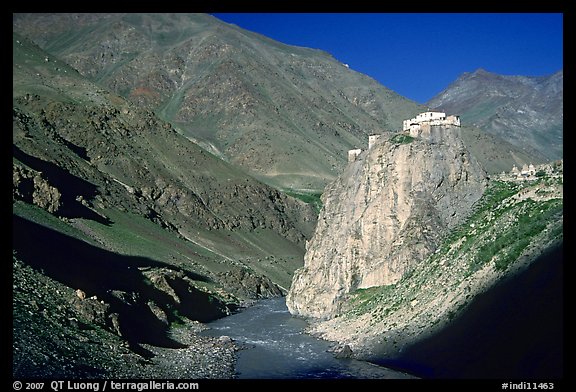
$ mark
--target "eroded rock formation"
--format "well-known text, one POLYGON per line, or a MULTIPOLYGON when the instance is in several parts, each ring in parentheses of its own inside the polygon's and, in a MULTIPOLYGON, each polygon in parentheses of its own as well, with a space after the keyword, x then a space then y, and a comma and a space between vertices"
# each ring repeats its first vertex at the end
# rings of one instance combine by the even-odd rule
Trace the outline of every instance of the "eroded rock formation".
POLYGON ((444 234, 464 219, 469 213, 473 204, 481 197, 486 186, 486 174, 478 163, 468 152, 459 135, 459 128, 449 126, 439 127, 433 126, 416 138, 403 134, 382 137, 374 146, 349 165, 341 176, 327 187, 322 198, 324 203, 314 235, 307 248, 304 267, 296 271, 287 300, 288 308, 293 314, 310 317, 329 318, 337 314, 340 298, 355 289, 394 284, 412 270, 414 266, 436 250, 444 234))

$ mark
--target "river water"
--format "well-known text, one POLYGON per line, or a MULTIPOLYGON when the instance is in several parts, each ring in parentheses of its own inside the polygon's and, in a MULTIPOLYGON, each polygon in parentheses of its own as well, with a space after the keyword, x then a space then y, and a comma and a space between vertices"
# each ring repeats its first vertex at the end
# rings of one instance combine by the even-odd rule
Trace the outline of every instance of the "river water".
POLYGON ((330 343, 315 338, 302 332, 307 325, 304 320, 292 317, 288 311, 284 298, 275 298, 260 301, 239 313, 217 320, 207 325, 211 328, 203 333, 213 336, 228 336, 236 341, 245 345, 246 349, 239 351, 237 370, 240 379, 332 379, 337 378, 394 379, 413 378, 412 376, 366 362, 352 359, 337 359, 328 350, 330 343))

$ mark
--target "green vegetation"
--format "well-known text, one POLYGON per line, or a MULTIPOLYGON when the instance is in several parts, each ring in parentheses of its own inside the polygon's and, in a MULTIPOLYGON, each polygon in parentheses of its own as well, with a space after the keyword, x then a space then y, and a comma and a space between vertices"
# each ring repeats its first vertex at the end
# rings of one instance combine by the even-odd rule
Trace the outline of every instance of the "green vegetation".
POLYGON ((128 212, 123 212, 113 209, 108 209, 104 212, 112 220, 113 224, 107 225, 88 219, 76 219, 76 225, 74 226, 38 207, 21 201, 14 201, 13 206, 13 213, 21 217, 66 235, 89 243, 101 248, 103 244, 96 241, 92 237, 97 238, 105 244, 108 249, 120 254, 143 257, 162 262, 168 262, 182 268, 193 270, 187 261, 191 259, 205 262, 215 257, 209 251, 190 242, 176 237, 173 233, 142 217, 128 212), (83 230, 76 228, 83 226, 83 230), (91 233, 90 237, 85 233, 91 233))
POLYGON ((402 134, 396 134, 398 135, 394 135, 391 139, 390 138, 391 142, 398 144, 407 144, 411 143, 414 139, 414 138, 408 135, 402 134))
POLYGON ((351 292, 350 302, 353 306, 353 312, 356 314, 361 314, 366 313, 372 310, 389 295, 393 292, 396 284, 379 286, 362 289, 358 289, 352 293, 351 292))
POLYGON ((84 233, 68 224, 64 221, 53 215, 41 208, 32 204, 17 200, 13 202, 13 214, 38 224, 52 229, 68 236, 95 244, 95 242, 87 237, 84 233))
POLYGON ((479 253, 483 251, 488 253, 493 252, 494 256, 490 257, 491 260, 495 255, 495 265, 498 270, 504 270, 519 257, 523 250, 532 242, 532 238, 541 233, 552 219, 556 215, 562 211, 562 200, 555 199, 540 203, 529 200, 524 201, 525 206, 523 214, 519 216, 516 225, 510 230, 503 235, 499 236, 495 241, 487 244, 480 249, 479 253), (497 253, 506 248, 506 252, 497 253))
POLYGON ((542 232, 555 216, 561 213, 563 202, 559 199, 554 199, 543 202, 536 202, 530 199, 527 199, 515 205, 509 205, 505 207, 493 209, 494 215, 501 216, 503 212, 515 208, 516 219, 512 224, 507 226, 505 230, 497 235, 491 240, 480 246, 475 256, 471 260, 469 267, 469 273, 473 273, 482 267, 484 264, 493 260, 497 269, 503 271, 512 263, 517 259, 531 242, 533 238, 542 232))
POLYGON ((478 203, 473 213, 469 219, 460 226, 454 229, 443 244, 441 254, 446 254, 453 244, 464 238, 464 241, 458 249, 458 255, 467 252, 474 242, 472 237, 477 236, 478 231, 488 227, 486 221, 486 214, 490 212, 492 221, 498 218, 511 208, 511 204, 506 206, 502 205, 502 201, 516 193, 520 187, 515 183, 500 181, 493 181, 486 190, 483 196, 478 203), (471 235, 472 228, 476 228, 476 235, 471 235))
POLYGON ((170 319, 172 320, 170 323, 170 328, 172 329, 183 328, 188 326, 188 325, 186 321, 186 317, 180 314, 180 312, 175 308, 171 308, 170 311, 171 315, 170 319))
POLYGON ((489 209, 492 209, 505 199, 517 193, 521 186, 518 183, 501 181, 493 181, 490 185, 486 190, 476 211, 471 219, 478 216, 482 214, 489 209))
POLYGON ((178 253, 170 249, 166 248, 165 244, 171 244, 173 248, 185 246, 186 242, 175 238, 173 234, 150 221, 140 216, 127 212, 121 212, 111 209, 105 212, 110 216, 114 223, 110 226, 106 226, 94 221, 85 220, 84 224, 100 237, 113 244, 120 253, 151 258, 157 260, 162 260, 169 259, 169 256, 178 253))
POLYGON ((322 203, 321 199, 322 193, 312 193, 300 192, 292 190, 284 190, 283 192, 289 196, 296 198, 308 204, 311 204, 315 211, 319 213, 322 207, 322 203))

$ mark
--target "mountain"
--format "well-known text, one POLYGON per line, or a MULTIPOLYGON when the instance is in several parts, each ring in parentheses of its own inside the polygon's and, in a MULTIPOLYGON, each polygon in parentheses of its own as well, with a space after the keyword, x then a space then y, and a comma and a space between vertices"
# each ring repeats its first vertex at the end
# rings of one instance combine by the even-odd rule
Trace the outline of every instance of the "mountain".
POLYGON ((549 161, 563 158, 563 70, 550 75, 541 77, 512 76, 500 75, 479 69, 474 72, 464 74, 427 103, 430 108, 460 115, 463 123, 475 126, 496 135, 531 154, 544 158, 549 161))
MULTIPOLYGON (((349 295, 381 293, 370 284, 396 285, 423 267, 416 257, 428 255, 468 213, 496 173, 537 161, 538 157, 480 129, 463 123, 458 135, 433 134, 429 145, 394 132, 402 122, 425 109, 346 67, 322 51, 284 45, 203 14, 14 14, 13 19, 13 336, 13 372, 16 377, 233 378, 236 343, 200 335, 204 323, 224 316, 254 300, 287 294, 296 269, 302 267, 306 249, 362 245, 353 251, 339 249, 339 273, 316 270, 338 284, 318 295, 324 315, 346 312, 349 295), (363 179, 338 177, 342 171, 351 174, 346 159, 349 148, 363 147, 371 134, 380 135, 382 143, 360 157, 377 163, 378 169, 352 165, 363 179), (345 255, 364 255, 373 273, 347 272, 345 255), (347 197, 367 210, 359 231, 348 219, 362 212, 344 204, 347 197), (377 261, 380 247, 398 258, 392 269, 377 261), (333 181, 322 198, 326 205, 314 237, 322 190, 333 181), (330 244, 334 221, 339 223, 341 241, 330 244), (378 231, 380 212, 386 215, 389 232, 378 231), (403 171, 387 183, 397 159, 403 171), (404 240, 418 244, 416 249, 398 246, 404 240), (362 241, 343 240, 347 230, 362 241), (368 233, 385 237, 369 241, 368 233), (432 188, 425 178, 438 180, 432 188)), ((307 273, 297 273, 305 301, 307 273)), ((354 333, 348 334, 355 354, 361 353, 354 333)), ((313 300, 298 307, 304 316, 313 300)), ((540 191, 556 195, 552 185, 540 191)), ((316 262, 309 256, 304 270, 316 262)), ((301 301, 291 296, 288 303, 301 301)))
MULTIPOLYGON (((178 131, 216 155, 248 171, 254 176, 278 188, 317 194, 344 169, 347 150, 363 146, 367 136, 400 129, 403 121, 426 109, 396 94, 365 75, 355 72, 322 51, 286 45, 203 14, 15 14, 13 24, 14 30, 30 38, 47 51, 61 58, 91 80, 110 89, 130 101, 154 111, 178 131)), ((489 173, 507 171, 515 164, 541 163, 547 160, 535 151, 521 148, 498 137, 492 138, 482 130, 474 129, 462 136, 466 145, 478 153, 477 157, 489 173)))
POLYGON ((108 88, 132 102, 154 111, 182 134, 231 163, 245 169, 258 178, 279 188, 320 192, 343 169, 347 150, 361 145, 369 134, 401 129, 403 120, 423 111, 423 107, 398 95, 367 76, 353 71, 327 53, 318 50, 286 45, 226 23, 208 15, 192 14, 19 14, 14 16, 13 29, 31 39, 48 52, 59 57, 92 81, 108 88))
POLYGON ((416 137, 405 133, 381 137, 378 142, 351 162, 339 178, 328 186, 322 197, 323 205, 313 237, 307 244, 304 266, 296 271, 287 298, 288 309, 295 315, 308 317, 310 333, 335 343, 335 351, 357 358, 370 360, 424 377, 445 378, 562 377, 562 248, 563 236, 563 162, 523 168, 524 173, 508 173, 488 177, 473 155, 466 148, 461 137, 463 130, 455 126, 431 126, 416 137), (539 327, 528 327, 524 324, 533 319, 543 320, 539 327))
MULTIPOLYGON (((174 339, 173 326, 184 324, 197 331, 193 323, 209 321, 229 314, 248 300, 283 295, 295 269, 301 265, 306 240, 315 226, 316 214, 314 207, 263 184, 193 143, 151 112, 86 79, 62 60, 48 53, 24 37, 13 34, 13 174, 14 374, 18 376, 112 376, 135 377, 142 371, 141 358, 188 358, 191 354, 181 339, 174 339), (127 357, 125 364, 115 363, 101 345, 113 347, 116 355, 127 357)), ((157 362, 142 375, 174 377, 208 377, 211 367, 232 366, 233 346, 217 345, 210 339, 195 337, 197 348, 209 361, 179 373, 179 367, 171 367, 165 374, 157 362)), ((224 378, 234 373, 224 372, 224 378)))

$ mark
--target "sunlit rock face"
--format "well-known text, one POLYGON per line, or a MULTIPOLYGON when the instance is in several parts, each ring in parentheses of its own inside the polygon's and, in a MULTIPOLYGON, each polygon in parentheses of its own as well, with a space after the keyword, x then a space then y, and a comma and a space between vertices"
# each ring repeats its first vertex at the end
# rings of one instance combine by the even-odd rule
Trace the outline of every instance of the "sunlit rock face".
POLYGON ((459 135, 460 128, 453 126, 433 126, 425 129, 415 138, 402 134, 381 137, 373 146, 348 165, 344 173, 335 181, 328 185, 323 196, 324 207, 320 214, 315 233, 307 248, 304 267, 296 271, 287 300, 289 310, 296 315, 320 318, 330 318, 337 314, 340 299, 346 294, 357 289, 396 283, 418 263, 436 250, 443 234, 466 218, 473 204, 481 197, 486 186, 486 174, 479 164, 468 152, 459 135))

